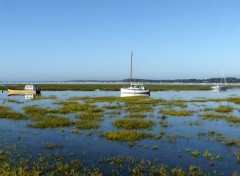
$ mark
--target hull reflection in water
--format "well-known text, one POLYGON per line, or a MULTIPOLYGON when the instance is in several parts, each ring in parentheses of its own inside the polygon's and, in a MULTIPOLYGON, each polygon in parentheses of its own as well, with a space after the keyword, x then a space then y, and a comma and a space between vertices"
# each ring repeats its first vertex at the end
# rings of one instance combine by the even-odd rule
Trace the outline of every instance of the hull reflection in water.
POLYGON ((141 96, 147 97, 151 95, 149 94, 144 94, 130 93, 121 93, 121 95, 119 96, 124 97, 128 97, 141 96))
POLYGON ((36 95, 37 94, 26 94, 25 97, 26 100, 30 100, 34 98, 36 95))
POLYGON ((27 100, 30 100, 36 97, 36 96, 40 96, 40 94, 8 94, 8 96, 25 96, 23 97, 27 100))

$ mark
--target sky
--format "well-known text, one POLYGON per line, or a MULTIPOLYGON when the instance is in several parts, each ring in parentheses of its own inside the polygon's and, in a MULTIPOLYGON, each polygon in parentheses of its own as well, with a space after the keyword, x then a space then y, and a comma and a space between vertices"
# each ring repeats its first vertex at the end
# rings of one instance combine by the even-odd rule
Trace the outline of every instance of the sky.
POLYGON ((229 77, 240 77, 240 0, 235 0, 0 0, 0 81, 55 81, 78 80, 119 80, 129 78, 130 72, 130 53, 133 48, 133 77, 145 79, 201 79, 224 76, 229 77))

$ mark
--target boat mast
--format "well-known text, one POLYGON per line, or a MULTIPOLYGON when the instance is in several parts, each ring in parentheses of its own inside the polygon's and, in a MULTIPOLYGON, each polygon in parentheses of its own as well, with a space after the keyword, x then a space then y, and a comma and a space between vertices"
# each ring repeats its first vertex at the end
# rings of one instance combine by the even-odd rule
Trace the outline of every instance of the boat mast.
POLYGON ((223 67, 222 70, 222 76, 224 80, 225 85, 226 85, 226 81, 225 76, 223 71, 223 67))
POLYGON ((130 85, 132 85, 132 66, 133 52, 133 48, 131 51, 131 63, 130 76, 130 85))

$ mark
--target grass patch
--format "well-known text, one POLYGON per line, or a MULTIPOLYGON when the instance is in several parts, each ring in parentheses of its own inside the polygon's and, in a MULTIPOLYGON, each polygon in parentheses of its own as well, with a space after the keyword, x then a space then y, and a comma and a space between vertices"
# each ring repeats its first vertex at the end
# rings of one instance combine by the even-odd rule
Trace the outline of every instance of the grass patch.
POLYGON ((121 109, 121 106, 117 105, 107 105, 103 106, 103 108, 111 110, 116 110, 121 109))
POLYGON ((182 111, 170 110, 160 110, 160 111, 163 115, 178 116, 189 116, 193 114, 193 111, 181 110, 182 111))
POLYGON ((167 101, 160 103, 163 105, 164 105, 168 107, 177 107, 186 108, 187 106, 187 104, 181 100, 173 100, 171 101, 167 101))
POLYGON ((61 149, 64 147, 61 145, 59 145, 51 143, 43 143, 42 146, 44 149, 52 150, 55 149, 61 149))
POLYGON ((16 112, 1 111, 0 112, 0 118, 6 119, 17 120, 24 120, 29 119, 27 118, 29 117, 24 114, 16 112))
POLYGON ((0 106, 0 112, 5 111, 9 111, 11 108, 12 107, 4 106, 0 106))
POLYGON ((77 129, 96 129, 100 127, 99 121, 93 121, 85 120, 81 120, 77 122, 76 121, 76 125, 75 123, 77 129))
POLYGON ((25 113, 33 115, 46 115, 46 114, 51 112, 52 111, 48 109, 44 109, 36 106, 25 106, 27 107, 23 107, 23 108, 25 112, 25 113))
POLYGON ((102 116, 104 116, 100 113, 93 113, 83 112, 83 113, 76 115, 76 117, 82 120, 96 120, 97 121, 102 120, 102 116))
POLYGON ((149 129, 153 127, 153 126, 157 124, 156 123, 152 121, 148 120, 147 122, 147 120, 139 119, 122 119, 118 120, 115 120, 113 123, 114 126, 118 128, 129 129, 127 130, 132 129, 149 129))
POLYGON ((34 128, 52 128, 63 127, 70 126, 74 124, 74 122, 73 122, 67 118, 66 118, 59 116, 47 116, 41 121, 37 122, 34 124, 30 124, 27 126, 34 128))
POLYGON ((111 141, 128 142, 140 140, 146 138, 152 137, 152 135, 147 133, 132 131, 128 131, 128 130, 126 131, 121 131, 107 132, 103 133, 103 136, 107 138, 110 142, 111 141))
POLYGON ((146 114, 139 112, 140 113, 136 112, 138 113, 130 113, 129 118, 142 118, 146 117, 146 114))
POLYGON ((57 110, 56 109, 56 113, 65 114, 73 113, 77 112, 90 110, 96 107, 96 106, 88 104, 89 103, 83 104, 77 104, 73 103, 75 104, 66 104, 61 108, 57 110))
POLYGON ((230 115, 217 114, 207 113, 205 114, 199 115, 205 119, 218 119, 225 120, 229 122, 236 123, 240 123, 240 118, 230 115))
POLYGON ((137 105, 133 106, 128 106, 126 110, 131 113, 144 112, 152 112, 153 107, 149 105, 137 105))
POLYGON ((227 113, 232 112, 233 108, 229 106, 220 106, 216 108, 215 107, 215 111, 221 113, 227 113))

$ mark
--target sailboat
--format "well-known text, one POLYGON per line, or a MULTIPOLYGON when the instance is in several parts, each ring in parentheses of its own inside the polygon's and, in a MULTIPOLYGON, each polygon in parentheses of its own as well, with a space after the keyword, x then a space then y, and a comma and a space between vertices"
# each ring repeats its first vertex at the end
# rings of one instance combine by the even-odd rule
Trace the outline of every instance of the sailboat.
POLYGON ((221 82, 213 86, 210 87, 215 91, 220 92, 218 91, 223 91, 227 90, 227 86, 225 85, 227 85, 226 80, 224 76, 223 71, 222 72, 223 78, 221 78, 221 82), (222 80, 222 79, 224 79, 224 84, 222 80))
POLYGON ((131 62, 130 77, 130 87, 126 88, 121 88, 121 96, 148 96, 150 95, 150 91, 149 89, 145 89, 144 85, 142 84, 134 84, 132 80, 133 80, 132 77, 132 73, 133 53, 133 49, 131 52, 131 62))

